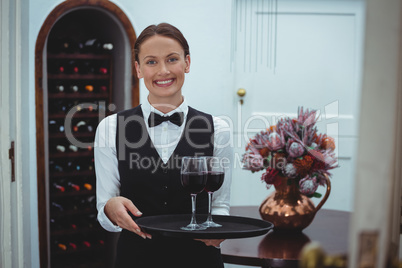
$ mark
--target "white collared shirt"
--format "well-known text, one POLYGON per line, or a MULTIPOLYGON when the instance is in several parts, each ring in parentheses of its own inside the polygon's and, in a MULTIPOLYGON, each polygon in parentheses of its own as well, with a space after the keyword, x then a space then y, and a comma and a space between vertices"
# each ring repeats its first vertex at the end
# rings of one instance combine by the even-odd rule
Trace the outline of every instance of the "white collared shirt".
MULTIPOLYGON (((96 177, 96 189, 98 216, 98 220, 104 229, 113 232, 120 232, 122 229, 112 223, 104 213, 104 206, 109 199, 120 195, 120 178, 118 168, 118 159, 116 155, 116 139, 117 115, 114 114, 107 117, 100 122, 97 128, 95 139, 94 153, 96 177)), ((165 114, 154 108, 148 101, 141 106, 146 127, 151 140, 163 162, 166 163, 175 150, 184 130, 188 112, 188 106, 184 100, 181 105, 171 112, 165 114), (151 111, 164 116, 169 116, 176 112, 184 112, 184 122, 180 127, 168 121, 164 122, 157 126, 150 128, 147 123, 151 111)), ((224 120, 213 116, 214 130, 214 156, 223 157, 228 159, 231 164, 233 160, 233 150, 231 146, 231 131, 228 124, 224 120)), ((224 182, 221 188, 213 194, 212 209, 212 214, 229 215, 230 199, 231 171, 230 163, 225 169, 225 175, 224 182)))

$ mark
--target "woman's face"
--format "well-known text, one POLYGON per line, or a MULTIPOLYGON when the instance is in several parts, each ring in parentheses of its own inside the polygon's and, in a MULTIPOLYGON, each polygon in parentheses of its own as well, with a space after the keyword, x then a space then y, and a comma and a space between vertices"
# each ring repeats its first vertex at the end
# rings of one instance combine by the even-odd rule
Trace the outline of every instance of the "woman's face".
POLYGON ((158 104, 166 103, 178 106, 182 101, 181 89, 183 85, 185 77, 185 73, 189 73, 190 63, 190 55, 184 56, 184 51, 179 42, 171 38, 159 35, 156 35, 151 37, 141 44, 138 57, 140 62, 135 62, 136 69, 138 78, 143 78, 145 85, 149 91, 149 100, 151 104, 158 104))

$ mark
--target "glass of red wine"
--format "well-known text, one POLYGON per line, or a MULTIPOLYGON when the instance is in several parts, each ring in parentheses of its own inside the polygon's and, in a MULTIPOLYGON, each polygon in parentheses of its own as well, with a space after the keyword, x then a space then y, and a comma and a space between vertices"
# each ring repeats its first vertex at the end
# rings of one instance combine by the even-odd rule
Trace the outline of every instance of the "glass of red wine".
POLYGON ((220 227, 223 226, 213 221, 211 212, 212 210, 212 198, 213 192, 217 191, 222 186, 224 179, 224 167, 221 158, 217 157, 207 156, 209 157, 205 157, 207 166, 207 182, 204 189, 208 194, 209 203, 208 214, 207 220, 200 225, 207 227, 220 227))
POLYGON ((184 227, 181 227, 182 230, 192 231, 199 230, 205 230, 207 227, 197 224, 195 215, 196 209, 196 197, 198 193, 202 192, 206 184, 207 180, 207 170, 206 159, 203 157, 182 157, 181 176, 181 182, 184 189, 191 193, 192 207, 192 215, 190 224, 184 227))

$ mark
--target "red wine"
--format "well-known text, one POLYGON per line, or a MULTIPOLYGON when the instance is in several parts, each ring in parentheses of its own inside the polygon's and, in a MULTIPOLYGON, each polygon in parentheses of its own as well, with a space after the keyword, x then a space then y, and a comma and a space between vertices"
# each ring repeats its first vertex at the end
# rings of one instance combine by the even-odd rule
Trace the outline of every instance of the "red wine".
POLYGON ((222 172, 209 172, 207 175, 207 182, 205 187, 204 190, 208 192, 212 192, 216 191, 222 186, 224 179, 224 173, 222 172))
POLYGON ((201 192, 204 188, 207 180, 207 174, 205 173, 199 173, 196 172, 192 173, 185 173, 181 174, 181 179, 182 185, 184 189, 193 194, 197 194, 201 192))

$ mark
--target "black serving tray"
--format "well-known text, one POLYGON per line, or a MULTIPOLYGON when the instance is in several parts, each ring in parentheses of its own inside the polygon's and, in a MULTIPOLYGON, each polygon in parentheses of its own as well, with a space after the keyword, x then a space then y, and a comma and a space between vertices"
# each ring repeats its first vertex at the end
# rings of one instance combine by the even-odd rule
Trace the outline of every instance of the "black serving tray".
MULTIPOLYGON (((205 230, 197 231, 191 231, 181 230, 180 228, 189 224, 192 216, 188 214, 179 214, 177 215, 170 215, 148 216, 136 219, 137 225, 141 227, 143 231, 152 235, 159 235, 171 237, 202 239, 226 239, 243 238, 257 236, 265 234, 271 229, 273 228, 273 224, 266 221, 253 218, 235 216, 213 215, 213 221, 223 226, 221 227, 211 227, 205 230)), ((206 220, 207 215, 197 215, 196 217, 198 225, 206 220)))

